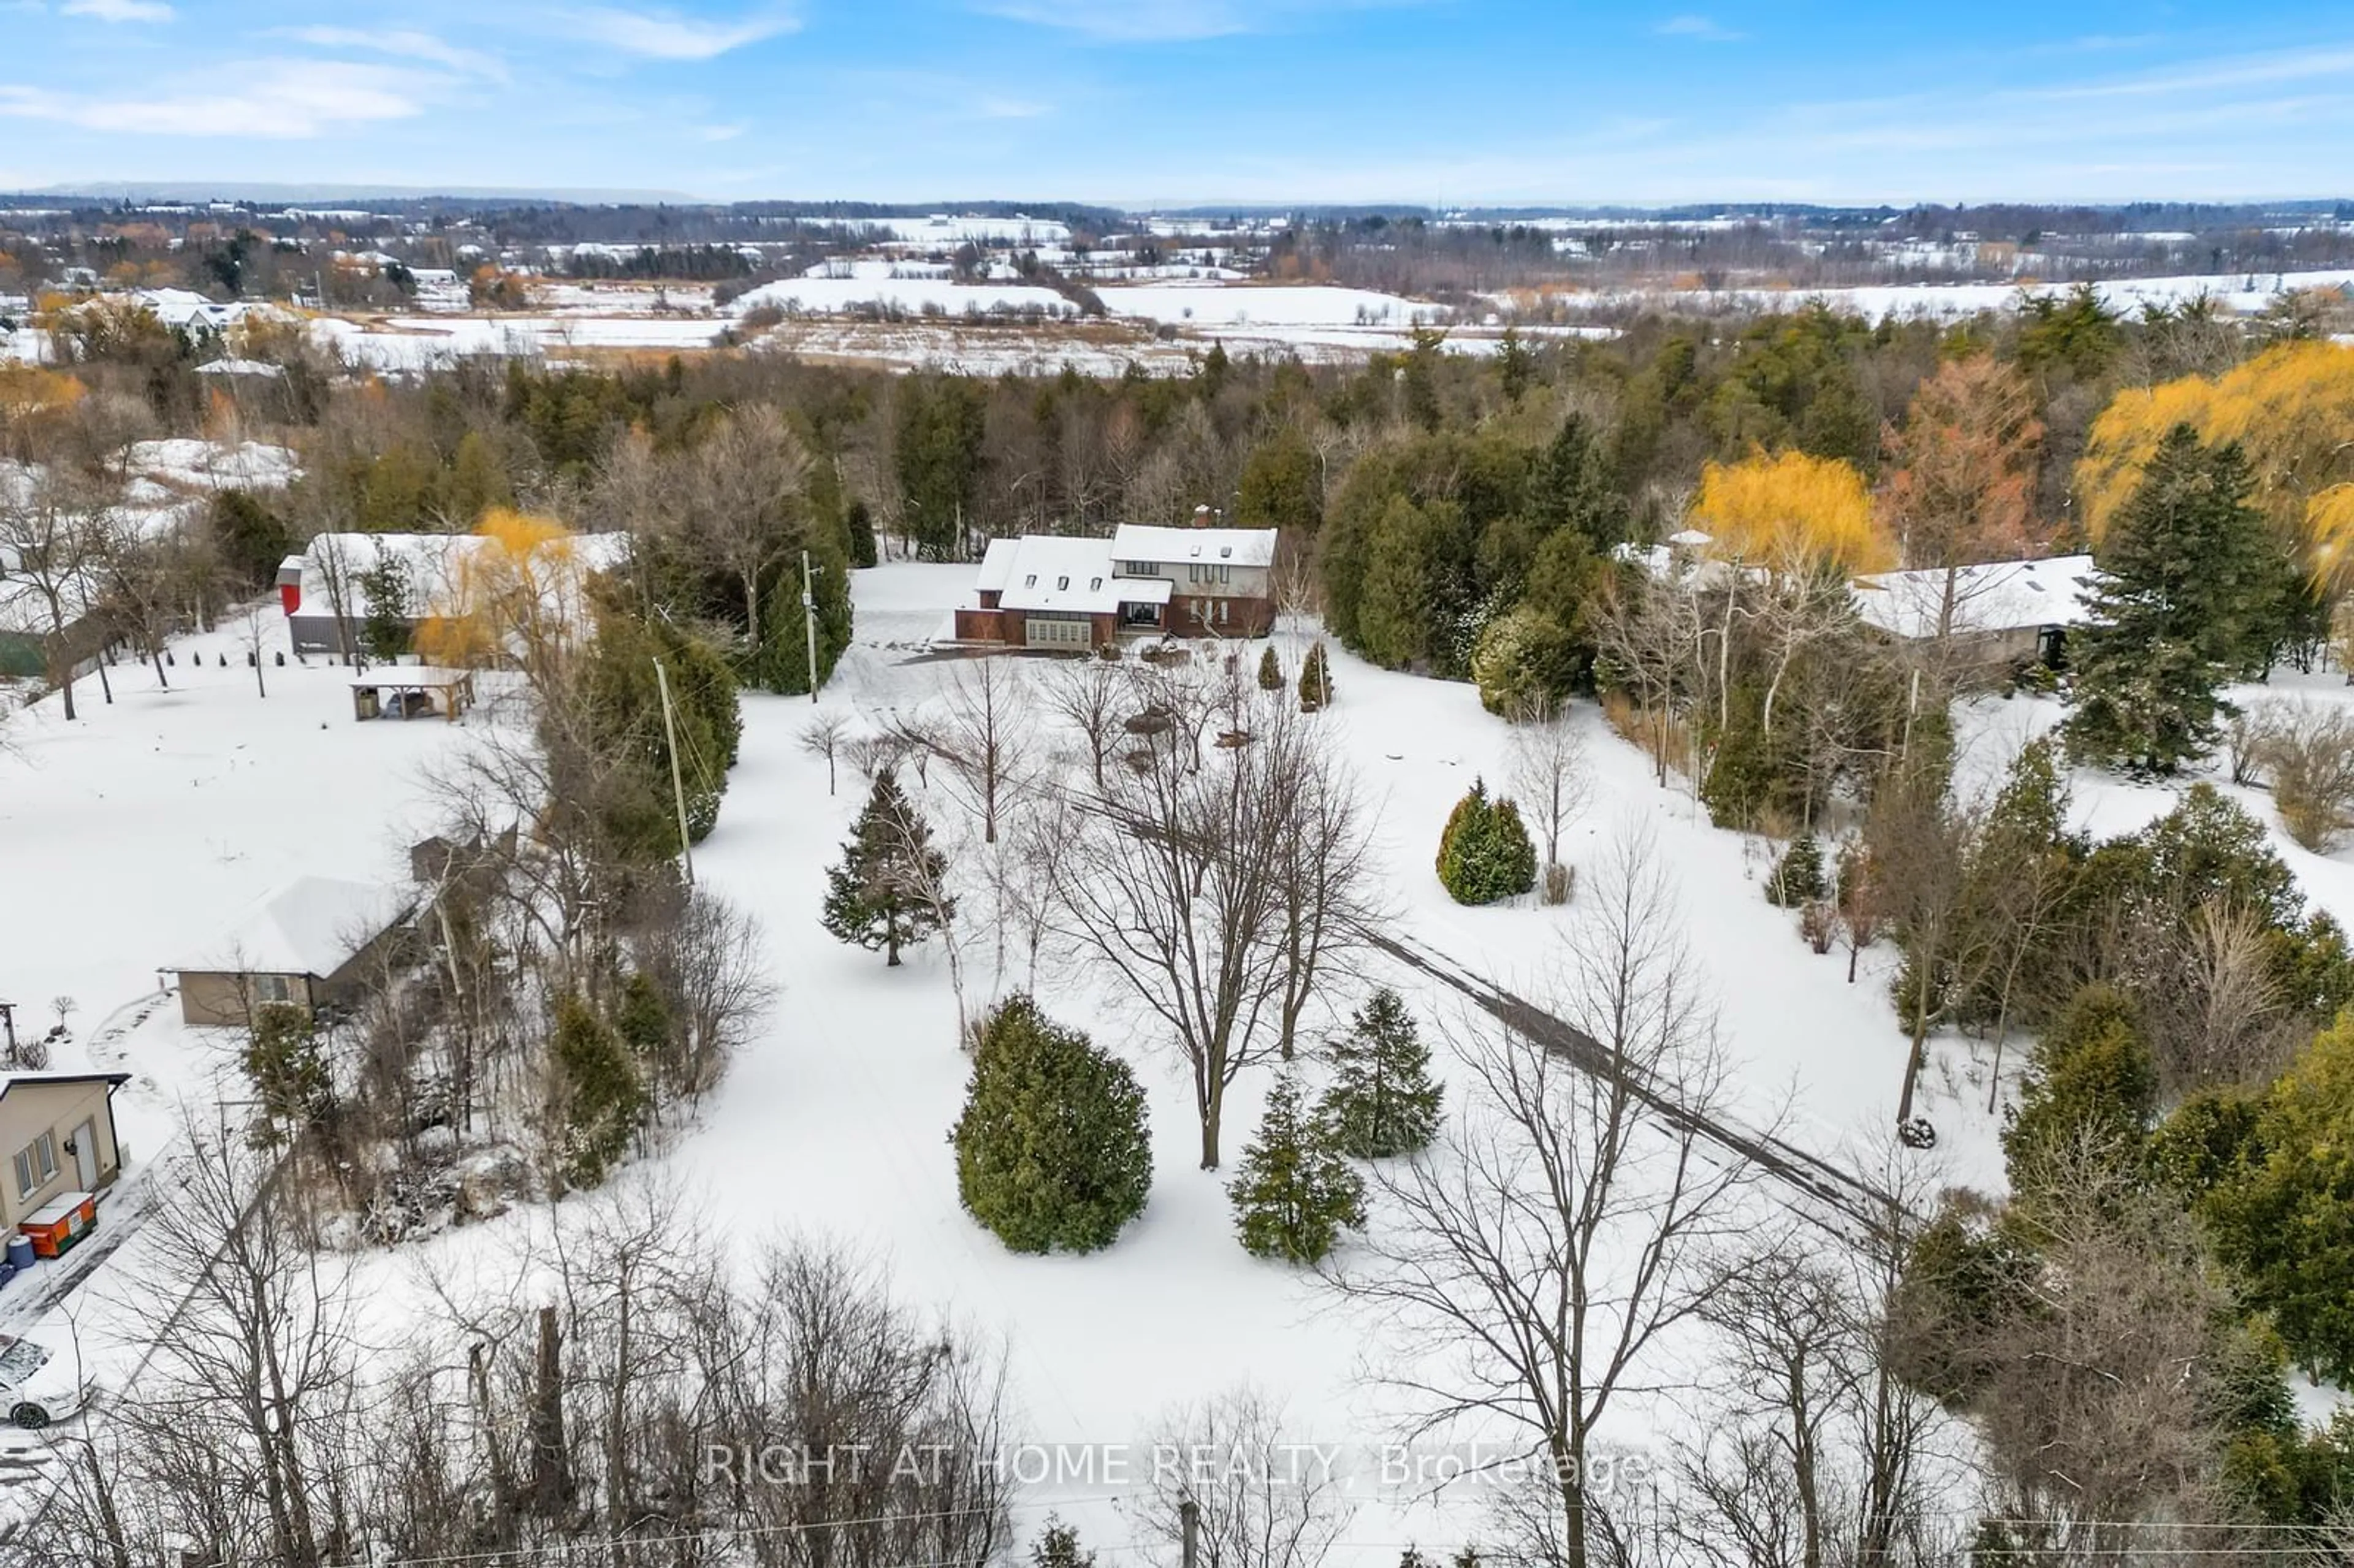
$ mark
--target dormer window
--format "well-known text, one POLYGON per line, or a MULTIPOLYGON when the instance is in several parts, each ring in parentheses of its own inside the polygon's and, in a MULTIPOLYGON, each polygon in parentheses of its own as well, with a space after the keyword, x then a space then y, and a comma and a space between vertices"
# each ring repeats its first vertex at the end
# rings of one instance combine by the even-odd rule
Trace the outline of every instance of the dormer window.
POLYGON ((1222 558, 1230 557, 1233 552, 1231 546, 1220 546, 1219 554, 1222 558))
POLYGON ((1062 576, 1057 577, 1057 591, 1066 591, 1069 587, 1070 578, 1066 576, 1062 576))
POLYGON ((1091 577, 1090 591, 1100 591, 1103 586, 1104 579, 1100 577, 1091 577))
POLYGON ((1034 588, 1038 580, 1035 573, 1026 575, 1024 587, 1029 588, 1034 588))

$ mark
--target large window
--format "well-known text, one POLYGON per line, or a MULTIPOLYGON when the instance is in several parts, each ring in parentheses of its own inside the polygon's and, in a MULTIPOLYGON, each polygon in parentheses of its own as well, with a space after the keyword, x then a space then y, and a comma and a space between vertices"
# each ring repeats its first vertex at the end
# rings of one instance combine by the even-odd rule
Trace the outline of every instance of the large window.
POLYGON ((19 1198, 28 1197, 57 1174, 58 1170, 54 1134, 45 1132, 14 1156, 14 1169, 19 1198))
POLYGON ((286 976, 265 974, 255 977, 255 985, 259 1000, 265 1003, 284 1003, 291 1001, 291 989, 286 976))

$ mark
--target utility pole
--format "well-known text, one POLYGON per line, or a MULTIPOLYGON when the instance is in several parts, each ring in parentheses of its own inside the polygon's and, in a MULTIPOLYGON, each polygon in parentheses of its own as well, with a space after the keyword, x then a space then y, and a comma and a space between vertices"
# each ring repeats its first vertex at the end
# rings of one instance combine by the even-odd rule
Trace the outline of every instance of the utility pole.
POLYGON ((803 548, 801 555, 804 582, 801 604, 803 609, 811 700, 814 705, 819 700, 819 677, 814 615, 813 577, 809 551, 803 548))
POLYGON ((675 725, 664 667, 657 656, 652 662, 656 671, 670 760, 677 821, 685 881, 691 886, 695 882, 675 725))

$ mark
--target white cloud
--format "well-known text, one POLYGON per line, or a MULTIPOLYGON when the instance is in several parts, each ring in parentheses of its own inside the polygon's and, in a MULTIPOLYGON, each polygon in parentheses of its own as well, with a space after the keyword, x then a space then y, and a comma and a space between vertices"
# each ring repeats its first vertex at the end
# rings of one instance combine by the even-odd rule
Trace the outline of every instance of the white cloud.
POLYGON ((1045 117, 1053 112, 1052 105, 1043 102, 994 96, 983 96, 976 106, 982 118, 997 120, 1025 120, 1045 117))
POLYGON ((673 12, 642 12, 604 5, 564 14, 567 26, 592 40, 647 58, 677 61, 696 61, 713 58, 742 47, 799 29, 800 23, 790 11, 773 6, 732 22, 686 17, 673 12))
POLYGON ((981 8, 1005 18, 1077 32, 1098 40, 1120 42, 1169 41, 1223 37, 1249 30, 1249 23, 1229 0, 1000 0, 981 8))
POLYGON ((175 15, 173 6, 159 0, 67 0, 61 9, 65 15, 87 16, 109 23, 139 22, 164 22, 172 20, 175 15))
POLYGON ((319 26, 284 29, 278 35, 327 48, 356 49, 439 64, 466 74, 504 81, 508 77, 504 62, 489 54, 451 45, 431 34, 412 30, 371 30, 319 26))
POLYGON ((281 58, 226 65, 214 79, 236 83, 234 90, 217 92, 118 97, 70 93, 22 85, 0 85, 0 117, 49 122, 104 132, 160 136, 297 140, 313 137, 340 128, 410 118, 424 111, 419 88, 432 83, 389 67, 281 58))
POLYGON ((1284 28, 1319 13, 1399 8, 1423 4, 1426 0, 973 0, 974 9, 1006 19, 1071 31, 1102 43, 1138 43, 1198 40, 1284 28))
POLYGON ((1727 28, 1705 15, 1685 14, 1670 18, 1658 25, 1654 31, 1662 36, 1689 38, 1704 42, 1733 42, 1745 38, 1745 34, 1727 28))

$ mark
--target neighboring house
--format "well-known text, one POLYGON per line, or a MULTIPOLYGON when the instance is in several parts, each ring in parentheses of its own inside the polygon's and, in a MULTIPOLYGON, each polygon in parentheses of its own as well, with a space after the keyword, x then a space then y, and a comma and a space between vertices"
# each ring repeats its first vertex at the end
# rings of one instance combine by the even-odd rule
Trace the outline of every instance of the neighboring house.
POLYGON ((59 1071, 0 1074, 0 1151, 9 1159, 9 1168, 0 1175, 0 1230, 10 1231, 63 1192, 99 1192, 118 1179, 122 1159, 111 1107, 111 1093, 131 1078, 127 1072, 80 1073, 59 1071))
POLYGON ((2035 560, 2016 560, 1948 568, 1919 568, 1858 577, 1853 586, 1859 614, 1866 623, 1900 641, 1921 641, 1945 637, 1971 656, 1990 663, 2057 662, 2062 655, 2067 631, 2089 619, 2084 598, 2096 576, 2093 557, 2080 555, 2035 560))
POLYGON ((956 610, 955 632, 958 641, 1084 651, 1127 636, 1259 637, 1272 630, 1276 612, 1271 577, 1278 535, 1275 529, 1210 528, 1204 507, 1193 528, 1121 525, 1110 539, 1034 535, 991 542, 976 581, 976 604, 956 610))
POLYGON ((372 963, 384 957, 405 938, 417 898, 408 888, 309 876, 293 881, 248 909, 217 948, 218 961, 177 969, 183 1019, 191 1025, 244 1025, 254 1007, 282 1002, 308 1011, 346 1003, 356 996, 372 963))
MULTIPOLYGON (((285 557, 276 579, 295 652, 341 655, 347 647, 365 653, 364 633, 373 609, 369 581, 397 580, 402 600, 389 619, 413 635, 419 623, 463 605, 468 577, 487 552, 503 546, 481 534, 321 534, 301 554, 285 557)), ((585 587, 589 575, 625 565, 629 552, 629 535, 618 533, 567 535, 542 549, 526 566, 541 588, 548 615, 577 620, 585 615, 585 587)))

